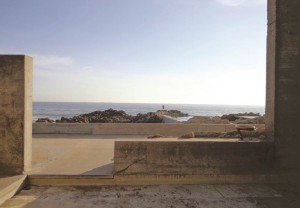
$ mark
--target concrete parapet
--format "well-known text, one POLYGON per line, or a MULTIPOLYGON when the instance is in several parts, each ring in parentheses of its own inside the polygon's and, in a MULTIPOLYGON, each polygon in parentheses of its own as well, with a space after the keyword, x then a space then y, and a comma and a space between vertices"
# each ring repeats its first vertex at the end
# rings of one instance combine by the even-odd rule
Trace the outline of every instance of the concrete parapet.
MULTIPOLYGON (((33 123, 33 133, 36 134, 100 134, 129 135, 154 135, 175 136, 177 137, 190 132, 227 132, 236 130, 235 125, 213 124, 215 125, 207 124, 158 124, 144 123, 146 124, 138 123, 105 123, 91 124, 69 123, 33 123)), ((254 125, 260 128, 264 128, 264 125, 254 125)))
POLYGON ((270 160, 269 156, 272 149, 271 143, 267 142, 228 142, 225 140, 216 142, 208 141, 169 141, 162 142, 148 141, 116 141, 114 154, 115 174, 134 175, 147 175, 151 174, 164 175, 205 175, 209 174, 216 175, 231 175, 254 174, 263 174, 268 173, 270 160))
POLYGON ((33 123, 33 134, 92 134, 92 131, 93 127, 91 124, 71 123, 58 123, 60 124, 52 123, 33 123))

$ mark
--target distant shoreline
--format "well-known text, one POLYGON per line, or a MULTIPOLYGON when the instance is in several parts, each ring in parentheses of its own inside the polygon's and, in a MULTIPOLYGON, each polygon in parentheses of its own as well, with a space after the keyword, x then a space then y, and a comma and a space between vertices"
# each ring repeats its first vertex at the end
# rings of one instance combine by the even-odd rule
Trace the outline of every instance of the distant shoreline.
MULTIPOLYGON (((134 116, 141 113, 155 112, 162 109, 162 105, 164 105, 166 110, 179 110, 190 115, 190 117, 197 116, 221 116, 225 114, 237 113, 248 112, 260 113, 261 115, 265 114, 265 110, 264 106, 250 106, 228 105, 217 105, 199 104, 201 105, 194 104, 156 104, 120 103, 97 103, 75 102, 33 102, 33 121, 35 121, 39 118, 43 118, 47 117, 54 120, 59 119, 62 117, 70 117, 95 111, 102 111, 111 108, 118 110, 124 110, 128 114, 134 116)), ((186 117, 181 120, 186 120, 186 117)))

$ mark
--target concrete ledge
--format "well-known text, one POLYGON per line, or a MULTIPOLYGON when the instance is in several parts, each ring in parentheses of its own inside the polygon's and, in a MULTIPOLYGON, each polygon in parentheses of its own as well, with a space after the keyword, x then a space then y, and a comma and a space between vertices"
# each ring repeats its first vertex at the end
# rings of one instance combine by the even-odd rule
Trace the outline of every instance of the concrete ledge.
POLYGON ((92 125, 86 124, 81 124, 71 123, 73 124, 66 123, 62 124, 42 123, 33 123, 33 128, 32 133, 35 134, 92 134, 92 125))
POLYGON ((226 175, 259 174, 267 174, 271 162, 269 157, 272 151, 272 144, 268 142, 227 142, 225 139, 217 141, 191 141, 187 142, 173 141, 158 142, 154 141, 116 141, 114 154, 115 174, 120 175, 193 175, 226 175))
POLYGON ((104 186, 127 185, 179 185, 222 184, 272 184, 296 185, 300 185, 300 175, 281 175, 256 174, 252 175, 122 175, 114 176, 114 178, 108 178, 85 176, 29 176, 29 184, 37 186, 104 186))
POLYGON ((23 175, 20 175, 16 176, 6 176, 0 177, 0 205, 12 197, 20 190, 24 187, 26 178, 28 176, 23 175))
MULTIPOLYGON (((177 124, 172 124, 138 123, 102 123, 92 124, 70 123, 33 123, 33 134, 93 134, 97 134, 104 135, 102 134, 125 135, 153 135, 158 134, 168 136, 175 136, 177 137, 192 131, 197 132, 226 132, 235 130, 235 125, 213 124, 187 124, 183 123, 177 124)), ((265 126, 260 124, 256 126, 261 128, 265 126)))

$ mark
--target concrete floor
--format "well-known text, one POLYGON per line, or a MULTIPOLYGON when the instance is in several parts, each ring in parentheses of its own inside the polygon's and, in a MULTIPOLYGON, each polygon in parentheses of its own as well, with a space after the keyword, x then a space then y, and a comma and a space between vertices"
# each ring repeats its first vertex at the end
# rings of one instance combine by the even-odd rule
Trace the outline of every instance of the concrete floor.
POLYGON ((144 138, 145 136, 137 136, 91 135, 43 134, 38 135, 33 135, 32 166, 32 170, 29 174, 36 175, 111 175, 113 171, 114 141, 121 138, 129 138, 133 139, 138 138, 144 138))
POLYGON ((300 208, 300 187, 287 187, 255 185, 192 185, 170 186, 162 185, 160 186, 126 186, 92 187, 31 187, 31 189, 22 191, 16 196, 4 203, 0 208, 55 208, 59 207, 70 208, 77 208, 87 207, 92 208, 97 207, 104 207, 108 208, 112 207, 125 208, 134 207, 139 208, 143 207, 148 208, 156 207, 181 208, 194 208, 198 207, 211 208, 252 208, 256 207, 265 208, 300 208))

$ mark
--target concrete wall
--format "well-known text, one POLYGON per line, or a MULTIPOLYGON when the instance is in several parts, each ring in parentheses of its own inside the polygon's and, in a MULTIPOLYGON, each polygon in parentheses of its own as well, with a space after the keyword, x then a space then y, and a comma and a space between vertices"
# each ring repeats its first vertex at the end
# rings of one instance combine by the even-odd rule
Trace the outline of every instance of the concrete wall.
POLYGON ((293 173, 300 173, 300 133, 299 129, 300 107, 300 14, 300 0, 269 0, 268 41, 268 75, 267 79, 268 83, 267 94, 267 127, 270 137, 274 140, 275 144, 276 152, 274 160, 274 167, 277 172, 286 174, 293 173))
MULTIPOLYGON (((217 125, 197 124, 153 124, 149 123, 143 124, 139 123, 135 124, 128 123, 122 124, 107 123, 99 124, 93 124, 59 123, 33 123, 33 133, 36 134, 99 134, 103 134, 126 135, 153 135, 176 136, 180 136, 187 133, 192 132, 225 132, 232 131, 236 130, 234 125, 227 125, 221 124, 217 125)), ((254 125, 261 128, 265 125, 254 125)))
POLYGON ((138 142, 132 141, 115 141, 115 150, 114 161, 116 174, 135 175, 153 174, 162 175, 200 175, 204 174, 221 175, 258 174, 264 174, 269 172, 269 156, 270 142, 236 142, 220 141, 216 142, 176 141, 157 142, 153 141, 138 142))
POLYGON ((181 144, 163 143, 159 144, 153 143, 134 143, 117 142, 115 148, 115 155, 116 171, 127 174, 144 174, 145 172, 163 174, 161 173, 190 174, 225 174, 262 173, 265 171, 285 176, 292 175, 300 175, 300 133, 299 129, 300 109, 300 0, 268 0, 268 27, 267 50, 267 86, 266 109, 266 130, 270 143, 187 143, 181 144))
POLYGON ((32 58, 24 55, 0 55, 0 174, 21 174, 25 171, 29 171, 31 166, 31 148, 32 118, 32 58))

